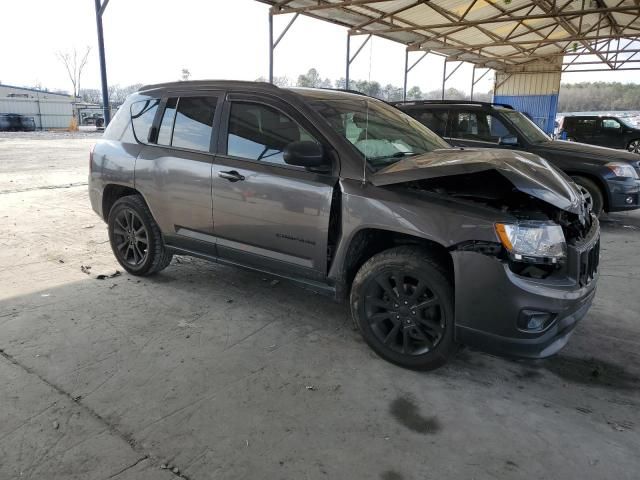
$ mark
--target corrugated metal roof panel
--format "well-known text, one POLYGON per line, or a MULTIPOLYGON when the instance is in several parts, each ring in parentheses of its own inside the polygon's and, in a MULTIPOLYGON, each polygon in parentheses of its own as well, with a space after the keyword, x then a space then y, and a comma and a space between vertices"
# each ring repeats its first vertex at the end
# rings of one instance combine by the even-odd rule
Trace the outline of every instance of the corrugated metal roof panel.
POLYGON ((275 7, 278 13, 290 12, 302 7, 306 8, 301 13, 349 27, 354 28, 409 45, 413 48, 449 52, 452 44, 469 52, 467 58, 477 58, 479 64, 491 58, 482 58, 483 48, 497 55, 521 52, 516 61, 522 63, 530 61, 529 57, 562 52, 566 45, 581 41, 573 37, 580 30, 590 43, 595 43, 597 34, 599 40, 622 37, 631 39, 640 38, 640 5, 634 0, 588 2, 584 5, 580 2, 567 2, 560 4, 546 0, 512 0, 508 2, 499 2, 495 0, 432 0, 419 3, 415 0, 295 0, 287 2, 272 0, 258 0, 275 7), (609 25, 611 19, 619 24, 612 30, 609 25), (602 8, 614 9, 606 12, 595 11, 602 8))

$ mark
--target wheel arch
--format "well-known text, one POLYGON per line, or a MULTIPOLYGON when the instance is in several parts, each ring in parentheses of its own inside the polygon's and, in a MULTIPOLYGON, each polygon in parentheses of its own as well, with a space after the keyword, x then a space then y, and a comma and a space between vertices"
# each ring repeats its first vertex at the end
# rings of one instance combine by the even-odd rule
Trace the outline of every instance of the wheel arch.
POLYGON ((132 187, 118 184, 107 184, 104 188, 102 198, 102 212, 104 221, 108 221, 110 211, 117 200, 123 197, 131 195, 139 195, 146 202, 141 192, 132 187))
POLYGON ((452 285, 454 284, 454 267, 453 260, 447 248, 442 244, 430 239, 406 233, 375 227, 364 227, 353 234, 345 251, 343 263, 340 274, 343 287, 343 293, 346 297, 358 270, 371 257, 385 250, 402 245, 414 245, 429 251, 433 257, 445 270, 452 285))
POLYGON ((605 182, 595 174, 578 171, 570 170, 565 170, 564 172, 571 177, 578 176, 583 177, 590 180, 596 184, 600 189, 602 193, 604 204, 602 209, 606 212, 609 210, 610 200, 609 198, 610 194, 609 190, 605 182))

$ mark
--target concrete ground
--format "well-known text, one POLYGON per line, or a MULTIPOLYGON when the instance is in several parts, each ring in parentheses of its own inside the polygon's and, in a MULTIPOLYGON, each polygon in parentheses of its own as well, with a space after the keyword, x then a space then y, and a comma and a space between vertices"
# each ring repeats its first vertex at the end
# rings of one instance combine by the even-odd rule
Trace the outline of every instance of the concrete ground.
POLYGON ((477 479, 637 479, 640 471, 640 213, 611 215, 603 221, 601 281, 594 305, 561 355, 541 362, 516 362, 465 349, 449 364, 431 374, 403 370, 377 358, 351 328, 347 308, 288 284, 253 273, 179 256, 157 277, 141 279, 123 274, 100 280, 97 275, 114 275, 119 269, 109 247, 105 225, 90 209, 85 187, 89 148, 97 134, 1 134, 0 139, 0 458, 0 479, 274 479, 369 479, 398 480, 444 478, 477 479))

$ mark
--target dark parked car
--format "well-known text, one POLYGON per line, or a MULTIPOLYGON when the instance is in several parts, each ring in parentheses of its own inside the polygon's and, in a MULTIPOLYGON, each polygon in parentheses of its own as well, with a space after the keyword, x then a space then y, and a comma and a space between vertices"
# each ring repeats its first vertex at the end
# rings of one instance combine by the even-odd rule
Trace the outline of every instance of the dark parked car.
POLYGON ((94 125, 99 128, 100 128, 104 126, 104 118, 102 115, 96 114, 91 114, 93 115, 88 115, 83 117, 83 122, 82 120, 83 125, 88 125, 86 126, 94 125))
POLYGON ((640 129, 632 125, 629 121, 622 118, 611 116, 567 116, 562 119, 559 130, 558 136, 569 141, 579 142, 617 149, 625 149, 632 153, 640 154, 640 129))
POLYGON ((462 101, 416 101, 396 103, 398 107, 456 146, 475 147, 505 148, 526 151, 541 156, 566 173, 581 187, 594 213, 598 215, 603 211, 609 212, 636 209, 640 207, 640 181, 637 176, 640 171, 640 157, 627 152, 583 144, 550 139, 539 127, 524 115, 507 105, 462 101))
POLYGON ((310 89, 282 89, 265 83, 202 81, 147 86, 129 97, 91 152, 89 190, 92 208, 106 221, 113 253, 125 270, 135 275, 152 275, 168 266, 173 254, 185 254, 281 276, 341 299, 349 299, 353 318, 369 346, 385 359, 409 368, 433 368, 445 362, 458 343, 525 357, 546 357, 561 349, 593 300, 598 276, 599 223, 570 179, 536 155, 497 149, 452 149, 444 140, 399 110, 379 100, 351 93, 310 89))
POLYGON ((34 118, 18 114, 0 114, 0 131, 35 131, 36 128, 34 118))

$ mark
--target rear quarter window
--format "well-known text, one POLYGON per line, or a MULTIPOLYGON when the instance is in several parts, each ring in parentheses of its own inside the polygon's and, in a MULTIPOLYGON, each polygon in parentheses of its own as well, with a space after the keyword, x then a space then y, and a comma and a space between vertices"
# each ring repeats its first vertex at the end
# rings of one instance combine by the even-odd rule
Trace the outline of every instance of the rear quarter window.
POLYGON ((158 99, 149 99, 147 100, 143 100, 132 103, 130 110, 131 114, 131 121, 133 128, 134 135, 138 142, 143 143, 148 143, 150 130, 151 129, 160 100, 158 99))
POLYGON ((118 109, 111 121, 105 130, 103 138, 124 143, 136 143, 131 124, 129 112, 129 108, 126 105, 118 109))

